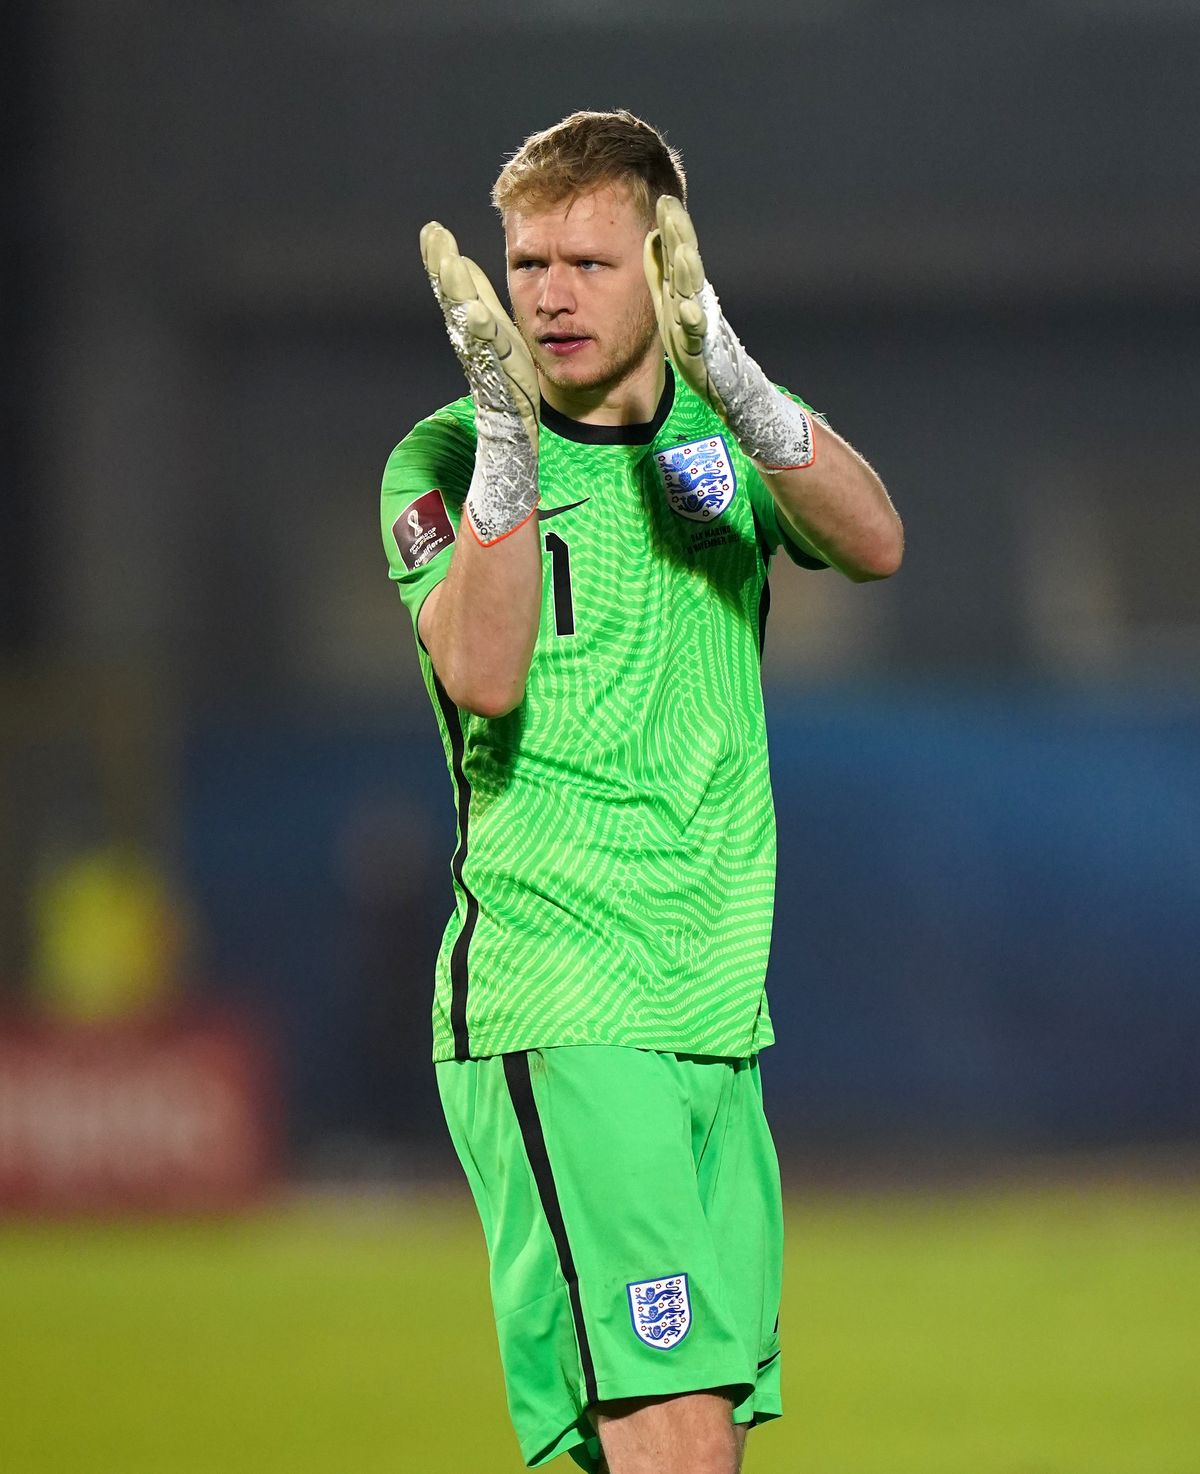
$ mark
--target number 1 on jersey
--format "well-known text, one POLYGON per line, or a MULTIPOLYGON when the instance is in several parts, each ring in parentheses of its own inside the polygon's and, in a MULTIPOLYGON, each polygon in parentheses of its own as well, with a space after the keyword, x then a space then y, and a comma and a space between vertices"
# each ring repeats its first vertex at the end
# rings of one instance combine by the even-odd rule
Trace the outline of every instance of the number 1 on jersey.
POLYGON ((557 636, 574 636, 575 629, 568 543, 555 533, 549 531, 545 536, 545 546, 551 557, 552 586, 553 590, 555 629, 557 636))

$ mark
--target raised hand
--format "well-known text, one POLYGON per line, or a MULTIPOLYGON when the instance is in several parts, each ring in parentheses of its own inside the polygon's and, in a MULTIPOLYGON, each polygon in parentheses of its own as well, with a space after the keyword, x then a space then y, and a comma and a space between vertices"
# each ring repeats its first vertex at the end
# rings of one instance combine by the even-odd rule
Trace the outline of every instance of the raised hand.
POLYGON ((466 504, 470 522, 480 542, 490 546, 527 520, 536 505, 540 395, 535 367, 527 349, 481 268, 460 254, 453 234, 437 222, 429 222, 420 233, 422 260, 445 321, 448 336, 466 376, 476 410, 477 449, 475 471, 466 504))
POLYGON ((745 452, 756 459, 765 470, 797 469, 812 463, 814 449, 812 422, 802 407, 775 388, 745 350, 724 317, 717 298, 705 275, 695 230, 683 203, 673 196, 660 196, 656 206, 657 226, 648 233, 644 250, 645 271, 664 345, 681 377, 719 413, 745 452))

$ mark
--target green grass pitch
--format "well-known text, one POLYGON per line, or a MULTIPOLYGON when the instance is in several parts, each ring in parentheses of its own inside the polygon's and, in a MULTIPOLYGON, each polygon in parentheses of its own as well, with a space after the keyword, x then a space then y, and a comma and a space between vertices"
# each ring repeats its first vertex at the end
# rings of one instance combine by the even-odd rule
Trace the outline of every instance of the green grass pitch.
MULTIPOLYGON (((505 1412, 487 1293, 482 1237, 467 1200, 449 1194, 406 1201, 305 1200, 242 1220, 214 1224, 0 1226, 0 1471, 15 1474, 515 1474, 521 1466, 505 1412)), ((1200 1270, 1200 1192, 1179 1187, 1013 1186, 920 1194, 820 1195, 791 1201, 784 1321, 786 1418, 751 1435, 746 1474, 1192 1474, 1200 1469, 1200 1270)))

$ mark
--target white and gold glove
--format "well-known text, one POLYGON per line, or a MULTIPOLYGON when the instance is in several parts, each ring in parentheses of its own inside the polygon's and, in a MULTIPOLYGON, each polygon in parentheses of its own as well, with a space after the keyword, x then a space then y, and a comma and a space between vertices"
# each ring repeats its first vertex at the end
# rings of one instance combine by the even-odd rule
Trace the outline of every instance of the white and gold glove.
POLYGON ((663 195, 657 202, 657 227, 647 234, 644 255, 645 270, 663 342, 678 373, 720 415, 744 451, 769 472, 801 468, 813 463, 815 449, 812 420, 802 407, 773 386, 757 363, 749 357, 723 316, 715 293, 705 277, 694 227, 680 199, 663 195))
POLYGON ((473 261, 460 255, 453 234, 437 222, 429 222, 420 233, 422 258, 436 298, 442 310, 451 343, 464 370, 476 410, 477 445, 474 472, 466 500, 467 518, 480 544, 494 545, 530 518, 538 502, 538 448, 540 397, 536 372, 528 351, 482 270, 473 261))

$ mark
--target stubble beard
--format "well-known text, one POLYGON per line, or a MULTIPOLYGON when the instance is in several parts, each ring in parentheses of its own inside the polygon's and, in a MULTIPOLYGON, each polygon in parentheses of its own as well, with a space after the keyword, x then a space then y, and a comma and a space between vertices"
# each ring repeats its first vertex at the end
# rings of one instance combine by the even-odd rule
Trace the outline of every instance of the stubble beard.
POLYGON ((647 356, 659 343, 658 327, 652 305, 648 299, 643 309, 631 312, 608 339, 613 345, 600 363, 585 375, 562 371, 568 366, 548 356, 523 322, 518 325, 541 376, 550 384, 567 392, 588 393, 614 389, 631 377, 644 363, 647 356))

